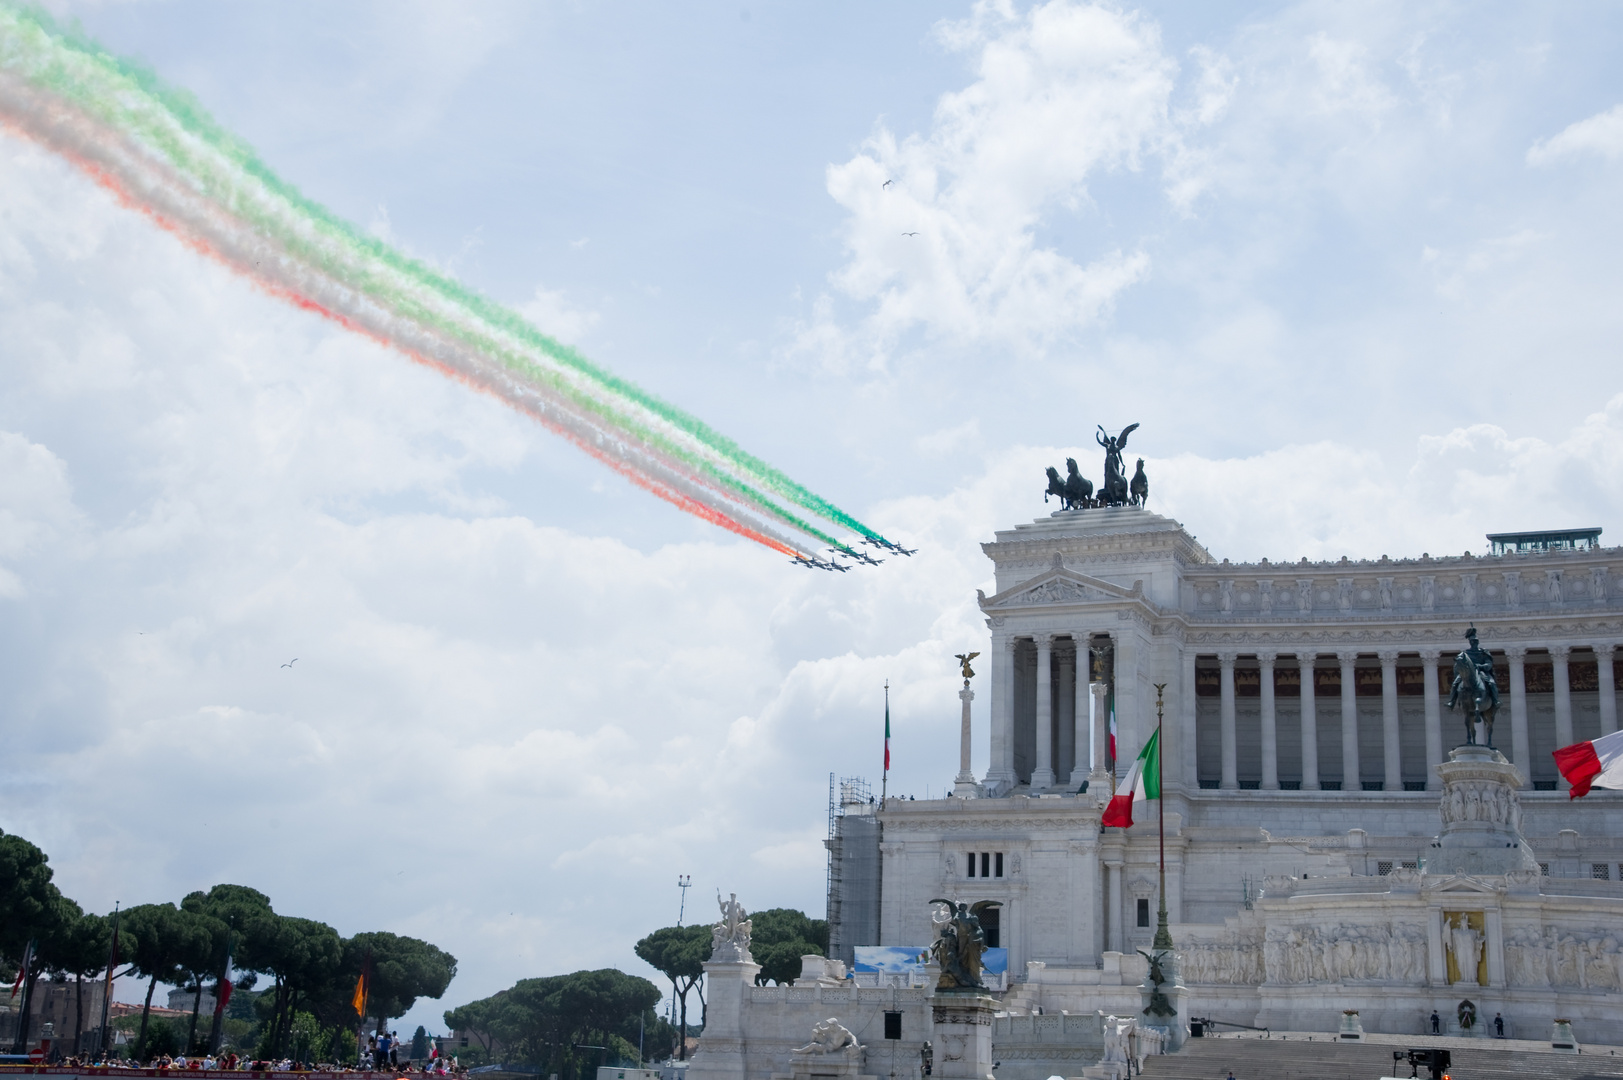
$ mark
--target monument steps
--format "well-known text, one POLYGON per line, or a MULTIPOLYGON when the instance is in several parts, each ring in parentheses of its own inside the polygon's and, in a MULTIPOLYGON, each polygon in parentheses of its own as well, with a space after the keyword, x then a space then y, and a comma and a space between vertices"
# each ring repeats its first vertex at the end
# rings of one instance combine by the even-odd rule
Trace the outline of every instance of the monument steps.
POLYGON ((1607 1080, 1623 1077, 1623 1056, 1587 1054, 1570 1055, 1544 1051, 1508 1049, 1481 1040, 1417 1039, 1406 1043, 1356 1043, 1250 1038, 1190 1039, 1178 1054, 1145 1058, 1142 1076, 1147 1080, 1223 1080, 1231 1069, 1238 1080, 1373 1080, 1385 1076, 1410 1076, 1410 1067, 1406 1062, 1397 1068, 1391 1053, 1406 1047, 1447 1046, 1452 1052, 1451 1076, 1456 1080, 1524 1080, 1530 1076, 1550 1080, 1607 1080))

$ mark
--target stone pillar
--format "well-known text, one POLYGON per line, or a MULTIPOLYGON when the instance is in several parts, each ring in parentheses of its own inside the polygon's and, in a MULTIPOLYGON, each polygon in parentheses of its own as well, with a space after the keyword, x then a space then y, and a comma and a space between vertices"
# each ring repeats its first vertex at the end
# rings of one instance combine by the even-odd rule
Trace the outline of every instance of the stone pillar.
POLYGON ((962 703, 960 742, 960 769, 955 779, 953 795, 960 797, 972 797, 977 793, 975 779, 971 769, 972 737, 971 703, 975 696, 969 685, 969 679, 964 679, 964 685, 958 695, 962 703))
MULTIPOLYGON (((1573 743, 1573 735, 1569 664, 1570 646, 1565 644, 1553 644, 1548 647, 1552 663, 1556 748, 1568 746, 1573 743)), ((1558 775, 1559 790, 1566 790, 1571 787, 1565 777, 1558 775)))
POLYGON ((1437 649, 1428 648, 1421 650, 1424 684, 1425 733, 1427 790, 1440 790, 1441 780, 1435 769, 1442 762, 1442 742, 1438 672, 1439 654, 1437 649))
POLYGON ((1088 688, 1091 660, 1087 634, 1078 634, 1073 636, 1076 643, 1073 716, 1074 720, 1074 764, 1069 786, 1073 791, 1080 787, 1092 770, 1091 754, 1092 750, 1088 688))
POLYGON ((1261 772, 1260 789, 1265 790, 1279 790, 1276 714, 1274 677, 1277 653, 1269 651, 1258 654, 1260 673, 1260 712, 1261 772))
POLYGON ((1118 729, 1117 735, 1118 755, 1125 756, 1129 762, 1136 758, 1148 736, 1142 725, 1138 697, 1138 649, 1135 634, 1130 628, 1114 634, 1114 679, 1113 686, 1118 729))
POLYGON ((1302 757, 1302 790, 1320 790, 1318 764, 1315 687, 1316 653, 1297 653, 1300 681, 1300 714, 1302 757))
POLYGON ((1107 919, 1109 951, 1122 952, 1124 948, 1122 897, 1122 872, 1124 864, 1120 859, 1106 860, 1108 880, 1107 899, 1107 919))
MULTIPOLYGON (((998 1005, 995 999, 984 993, 938 992, 931 999, 934 1058, 932 1076, 947 1080, 994 1080, 991 1037, 993 1017, 998 1005)), ((876 1063, 869 1066, 877 1073, 879 1069, 876 1063)), ((870 1035, 870 1047, 875 1043, 870 1035)))
POLYGON ((1526 780, 1499 752, 1481 744, 1455 747, 1437 770, 1443 781, 1441 804, 1442 828, 1428 861, 1428 871, 1438 874, 1502 875, 1514 871, 1538 873, 1538 866, 1520 828, 1522 816, 1517 790, 1526 780))
POLYGON ((1398 653, 1393 650, 1379 652, 1382 678, 1382 701, 1384 776, 1384 791, 1402 791, 1401 753, 1396 668, 1398 653))
POLYGON ((1076 777, 1076 784, 1080 783, 1081 771, 1076 768, 1076 753, 1078 745, 1074 739, 1075 723, 1070 708, 1075 699, 1076 665, 1074 654, 1061 653, 1055 682, 1056 694, 1054 703, 1055 747, 1055 759, 1053 764, 1057 786, 1073 791, 1072 776, 1076 777))
POLYGON ((1341 724, 1343 769, 1342 790, 1347 791, 1362 791, 1358 736, 1356 696, 1356 651, 1340 651, 1336 654, 1340 663, 1341 685, 1341 724))
POLYGON ((1052 635, 1040 634, 1035 637, 1037 661, 1035 704, 1035 730, 1036 752, 1030 787, 1033 792, 1046 791, 1054 785, 1055 776, 1052 764, 1053 734, 1052 684, 1052 635))
POLYGON ((704 1019, 704 1031, 688 1070, 693 1080, 745 1080, 744 1049, 745 1034, 742 1029, 742 1014, 746 998, 761 967, 750 959, 743 962, 708 961, 703 964, 708 989, 704 1019))
POLYGON ((1014 660, 1016 640, 1013 636, 994 637, 992 644, 993 684, 991 738, 991 755, 986 781, 988 794, 1001 794, 1014 784, 1013 756, 1014 740, 1015 665, 1014 660))
POLYGON ((1509 665, 1511 721, 1512 727, 1512 760, 1522 773, 1523 787, 1530 786, 1531 756, 1526 697, 1525 666, 1526 648, 1521 646, 1507 646, 1505 651, 1509 665))
POLYGON ((1236 655, 1230 652, 1219 653, 1220 674, 1221 789, 1237 789, 1237 746, 1234 675, 1236 655))
POLYGON ((1093 765, 1089 779, 1089 790, 1100 803, 1107 802, 1113 793, 1113 777, 1109 767, 1107 749, 1108 727, 1107 702, 1107 685, 1102 681, 1091 684, 1093 704, 1092 739, 1092 753, 1093 765))
POLYGON ((1179 733, 1184 759, 1183 777, 1186 790, 1194 791, 1199 789, 1196 732, 1197 720, 1196 654, 1187 644, 1182 654, 1182 686, 1180 700, 1182 723, 1179 733))
POLYGON ((1598 677, 1600 734, 1604 735, 1614 733, 1617 729, 1617 703, 1613 661, 1614 642, 1594 642, 1593 647, 1597 659, 1598 677))

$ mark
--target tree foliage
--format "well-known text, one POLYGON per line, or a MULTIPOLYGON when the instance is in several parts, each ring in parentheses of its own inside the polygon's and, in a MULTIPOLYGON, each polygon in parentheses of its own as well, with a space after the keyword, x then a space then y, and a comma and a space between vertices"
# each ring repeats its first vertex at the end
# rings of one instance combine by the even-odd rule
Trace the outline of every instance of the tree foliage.
POLYGON ((639 1028, 657 1020, 651 1011, 662 995, 650 981, 610 968, 523 980, 493 996, 445 1012, 448 1027, 477 1034, 488 1050, 498 1046, 511 1063, 543 1063, 542 1073, 558 1073, 562 1080, 573 1080, 600 1065, 636 1059, 639 1028))
POLYGON ((802 968, 801 957, 810 954, 827 955, 828 927, 826 921, 812 918, 794 909, 775 908, 752 913, 751 953, 761 969, 756 978, 757 983, 764 985, 768 982, 787 984, 798 978, 802 968))
POLYGON ((638 956, 670 979, 674 996, 679 1003, 678 1056, 685 1060, 688 1025, 687 996, 700 982, 704 974, 703 963, 710 958, 712 947, 711 928, 703 925, 665 927, 636 942, 635 951, 638 956))

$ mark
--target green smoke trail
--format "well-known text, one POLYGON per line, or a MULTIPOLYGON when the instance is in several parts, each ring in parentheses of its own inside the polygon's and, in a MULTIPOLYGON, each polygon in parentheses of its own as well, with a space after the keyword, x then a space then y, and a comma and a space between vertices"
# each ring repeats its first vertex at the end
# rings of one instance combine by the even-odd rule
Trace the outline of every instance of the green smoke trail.
MULTIPOLYGON (((700 421, 545 336, 513 312, 356 229, 281 179, 239 138, 221 127, 191 95, 167 86, 149 69, 111 54, 75 29, 63 29, 37 8, 16 13, 36 36, 36 46, 59 45, 104 75, 111 84, 94 87, 50 48, 38 48, 30 78, 120 129, 138 133, 141 141, 199 182, 212 197, 263 234, 274 236, 293 254, 402 313, 496 356, 504 365, 530 379, 543 380, 556 392, 567 392, 562 381, 547 377, 544 369, 415 298, 365 263, 379 264, 531 348, 611 394, 646 410, 770 491, 811 512, 873 538, 879 534, 700 421), (194 141, 221 158, 302 216, 291 228, 272 207, 261 206, 235 175, 220 171, 194 141), (320 242, 323 238, 350 249, 346 260, 320 242), (142 96, 161 108, 158 117, 142 106, 142 96), (120 92, 119 82, 140 90, 138 96, 120 92)), ((617 409, 607 409, 571 390, 566 393, 572 402, 703 473, 708 479, 788 524, 831 544, 833 539, 783 509, 751 485, 744 484, 617 409)))

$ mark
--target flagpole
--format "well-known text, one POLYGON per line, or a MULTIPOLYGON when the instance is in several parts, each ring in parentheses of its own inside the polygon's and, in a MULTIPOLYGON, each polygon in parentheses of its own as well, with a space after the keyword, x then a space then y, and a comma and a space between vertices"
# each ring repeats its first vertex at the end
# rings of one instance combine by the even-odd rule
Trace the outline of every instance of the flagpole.
POLYGON ((890 733, 889 729, 888 686, 888 677, 884 685, 885 695, 885 710, 886 722, 884 756, 882 776, 882 787, 881 806, 884 805, 888 788, 889 742, 890 733))
POLYGON ((1162 738, 1163 714, 1163 695, 1166 684, 1154 684, 1157 691, 1157 751, 1156 755, 1159 846, 1159 905, 1158 924, 1152 947, 1159 951, 1173 949, 1173 944, 1170 936, 1166 898, 1165 840, 1164 825, 1164 797, 1162 761, 1164 754, 1164 742, 1162 738))

